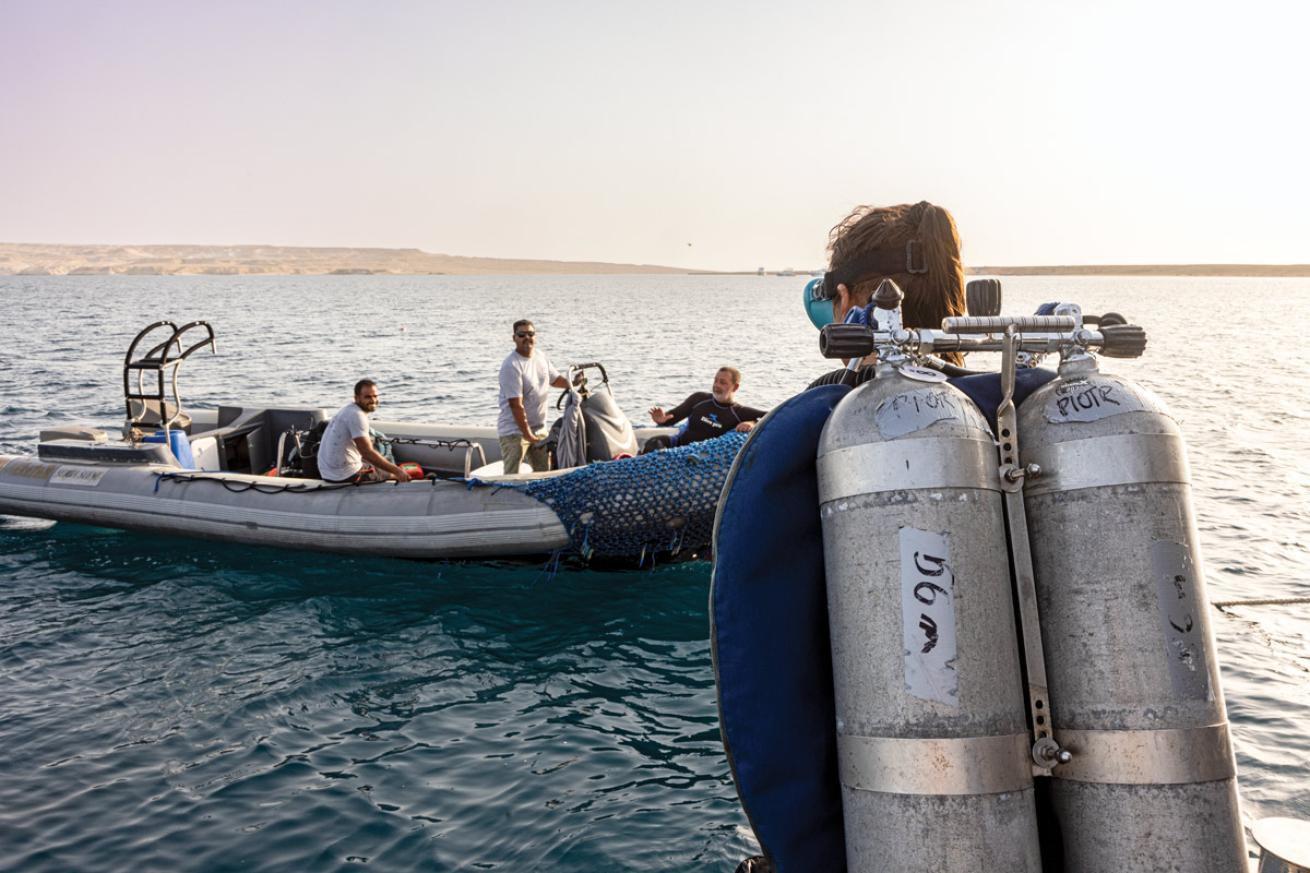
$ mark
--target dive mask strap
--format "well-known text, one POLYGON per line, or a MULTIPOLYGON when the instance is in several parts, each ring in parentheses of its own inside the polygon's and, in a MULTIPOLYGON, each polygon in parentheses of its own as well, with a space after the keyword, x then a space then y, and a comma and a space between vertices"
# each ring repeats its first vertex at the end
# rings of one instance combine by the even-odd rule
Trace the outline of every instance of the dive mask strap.
POLYGON ((871 275, 889 276, 903 274, 921 275, 928 272, 922 245, 917 239, 909 239, 902 248, 898 247, 877 249, 859 256, 824 274, 823 283, 813 292, 822 299, 835 299, 838 284, 846 284, 849 288, 864 277, 871 275))

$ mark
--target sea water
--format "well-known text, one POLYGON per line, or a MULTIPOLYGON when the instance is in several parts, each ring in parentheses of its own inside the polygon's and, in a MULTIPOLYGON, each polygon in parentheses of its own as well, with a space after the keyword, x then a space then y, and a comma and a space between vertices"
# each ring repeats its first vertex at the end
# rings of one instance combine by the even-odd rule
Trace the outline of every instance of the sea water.
MULTIPOLYGON (((530 564, 424 563, 254 548, 0 517, 0 870, 727 870, 755 848, 719 741, 706 612, 709 565, 683 564, 631 572, 547 571, 530 564)), ((383 419, 493 424, 498 363, 511 349, 511 322, 528 316, 553 363, 602 361, 621 407, 635 420, 707 387, 720 364, 743 369, 742 403, 772 407, 827 369, 799 302, 804 278, 705 276, 558 277, 0 277, 0 453, 32 453, 40 428, 73 421, 121 425, 123 353, 136 331, 155 320, 209 320, 218 335, 218 354, 198 353, 182 368, 182 397, 194 409, 241 403, 340 407, 361 376, 380 381, 383 419)), ((1149 352, 1141 361, 1104 361, 1104 370, 1142 381, 1169 403, 1189 442, 1200 531, 1211 600, 1310 597, 1310 398, 1301 332, 1310 319, 1310 279, 1006 278, 1006 311, 1030 312, 1043 300, 1077 300, 1087 312, 1120 311, 1149 331, 1149 352)), ((1310 606, 1246 606, 1212 614, 1235 741, 1245 818, 1310 815, 1310 606)))

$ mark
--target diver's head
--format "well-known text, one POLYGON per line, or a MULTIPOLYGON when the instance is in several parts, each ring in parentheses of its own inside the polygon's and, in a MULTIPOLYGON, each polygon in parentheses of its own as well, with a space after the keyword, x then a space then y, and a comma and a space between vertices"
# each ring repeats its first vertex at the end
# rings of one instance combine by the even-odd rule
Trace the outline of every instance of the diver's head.
POLYGON ((722 404, 731 404, 735 398, 735 394, 740 386, 741 374, 735 367, 723 366, 716 372, 711 391, 716 401, 722 404))
POLYGON ((926 202, 885 207, 859 206, 829 232, 829 268, 823 279, 806 287, 806 308, 812 322, 825 315, 823 301, 831 301, 832 321, 840 322, 851 307, 867 305, 882 279, 892 278, 906 294, 902 312, 906 327, 939 328, 944 317, 965 315, 965 285, 958 230, 948 210, 926 202))

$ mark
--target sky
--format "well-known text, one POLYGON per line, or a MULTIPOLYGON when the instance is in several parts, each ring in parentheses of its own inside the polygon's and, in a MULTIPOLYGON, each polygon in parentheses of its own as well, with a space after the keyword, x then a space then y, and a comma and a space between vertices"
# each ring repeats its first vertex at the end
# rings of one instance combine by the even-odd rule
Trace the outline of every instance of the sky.
POLYGON ((722 270, 822 267, 829 229, 855 206, 931 200, 955 214, 967 264, 1310 263, 1310 68, 1304 58, 1310 6, 1300 0, 1039 2, 754 0, 639 3, 612 0, 313 2, 0 0, 0 242, 393 246, 469 256, 645 263, 722 270))

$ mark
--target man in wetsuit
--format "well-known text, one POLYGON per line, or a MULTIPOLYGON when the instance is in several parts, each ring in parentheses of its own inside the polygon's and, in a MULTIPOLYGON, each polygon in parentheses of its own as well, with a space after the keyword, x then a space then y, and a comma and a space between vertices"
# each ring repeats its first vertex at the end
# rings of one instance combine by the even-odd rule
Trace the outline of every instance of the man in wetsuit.
POLYGON ((716 372, 711 392, 695 392, 669 412, 658 406, 648 410, 652 420, 658 425, 674 425, 686 418, 688 423, 685 430, 674 439, 664 436, 656 436, 646 442, 643 452, 666 448, 672 445, 684 445, 720 436, 731 431, 747 432, 753 428, 756 421, 765 415, 765 411, 735 403, 735 395, 740 386, 741 374, 735 367, 723 366, 716 372))

